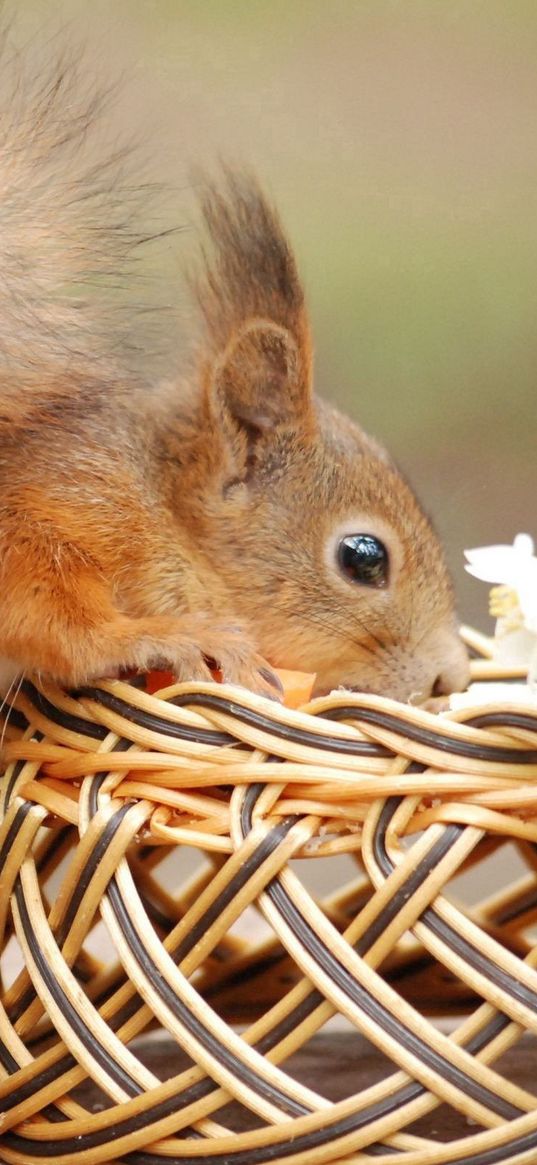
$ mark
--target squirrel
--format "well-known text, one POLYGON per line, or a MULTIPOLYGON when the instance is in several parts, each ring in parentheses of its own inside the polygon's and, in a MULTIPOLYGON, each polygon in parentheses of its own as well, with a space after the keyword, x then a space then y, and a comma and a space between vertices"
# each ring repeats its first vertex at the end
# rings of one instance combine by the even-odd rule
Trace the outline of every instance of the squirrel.
POLYGON ((354 422, 314 394, 311 330, 296 262, 276 211, 250 173, 223 169, 221 179, 198 184, 205 241, 192 290, 202 327, 183 377, 138 378, 115 345, 113 303, 105 293, 99 316, 99 289, 110 275, 135 280, 129 260, 141 241, 129 206, 136 193, 122 178, 122 154, 97 162, 85 158, 83 145, 95 116, 95 103, 73 98, 70 78, 60 71, 22 94, 20 84, 2 121, 0 148, 0 654, 4 678, 27 673, 72 688, 100 678, 165 666, 181 681, 207 681, 218 667, 224 680, 278 699, 277 667, 316 672, 315 695, 341 686, 415 702, 466 686, 468 666, 455 615, 453 590, 440 541, 406 481, 383 447, 354 422))

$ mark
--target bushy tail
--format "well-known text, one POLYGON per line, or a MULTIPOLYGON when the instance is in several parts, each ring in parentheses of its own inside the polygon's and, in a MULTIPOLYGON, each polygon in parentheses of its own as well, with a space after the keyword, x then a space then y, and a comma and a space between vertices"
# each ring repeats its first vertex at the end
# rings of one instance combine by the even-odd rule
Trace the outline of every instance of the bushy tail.
POLYGON ((129 346, 138 329, 126 319, 137 311, 136 299, 125 292, 143 244, 156 234, 141 226, 153 193, 149 186, 129 181, 129 149, 104 151, 101 122, 110 94, 90 92, 91 74, 84 83, 80 69, 64 59, 37 71, 33 60, 12 51, 5 37, 0 68, 2 75, 0 105, 0 378, 3 400, 16 397, 17 388, 59 391, 60 376, 105 376, 126 359, 129 346))

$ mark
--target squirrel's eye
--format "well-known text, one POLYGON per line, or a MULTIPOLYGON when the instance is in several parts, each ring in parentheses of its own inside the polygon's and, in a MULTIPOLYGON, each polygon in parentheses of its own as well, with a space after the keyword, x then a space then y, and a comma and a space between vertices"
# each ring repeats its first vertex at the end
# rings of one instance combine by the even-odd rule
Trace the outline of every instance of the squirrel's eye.
POLYGON ((388 578, 388 553, 383 543, 375 537, 367 534, 356 534, 345 537, 340 541, 337 552, 338 563, 342 572, 350 581, 371 587, 380 588, 386 585, 388 578))

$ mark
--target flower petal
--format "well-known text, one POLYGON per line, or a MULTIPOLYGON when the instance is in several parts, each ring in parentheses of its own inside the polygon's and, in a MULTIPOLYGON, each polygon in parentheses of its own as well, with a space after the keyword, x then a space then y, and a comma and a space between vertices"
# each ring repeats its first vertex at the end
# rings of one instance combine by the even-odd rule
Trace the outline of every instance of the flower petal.
POLYGON ((517 553, 521 553, 529 557, 534 556, 534 542, 531 536, 526 533, 518 533, 514 539, 513 546, 517 553))
POLYGON ((520 553, 511 545, 498 545, 487 547, 477 548, 465 551, 468 562, 465 566, 467 572, 481 580, 495 584, 504 584, 516 587, 519 580, 523 579, 529 564, 532 560, 528 558, 526 554, 520 553))

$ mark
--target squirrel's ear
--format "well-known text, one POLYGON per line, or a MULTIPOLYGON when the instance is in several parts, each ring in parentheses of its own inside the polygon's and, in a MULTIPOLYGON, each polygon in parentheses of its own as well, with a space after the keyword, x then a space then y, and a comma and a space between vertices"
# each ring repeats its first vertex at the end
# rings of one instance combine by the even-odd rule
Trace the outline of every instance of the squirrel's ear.
POLYGON ((296 342, 287 329, 270 321, 256 319, 243 326, 230 342, 212 368, 212 392, 217 399, 213 402, 229 414, 237 424, 260 434, 281 425, 299 428, 309 427, 312 417, 312 408, 309 361, 306 365, 296 342))
POLYGON ((218 420, 246 432, 250 446, 257 437, 281 425, 291 425, 302 431, 313 424, 311 385, 311 346, 304 297, 294 257, 277 214, 264 195, 255 179, 246 173, 225 170, 220 184, 201 178, 198 183, 202 214, 210 246, 203 249, 203 266, 193 285, 205 324, 202 351, 207 399, 211 411, 219 413, 218 420))

